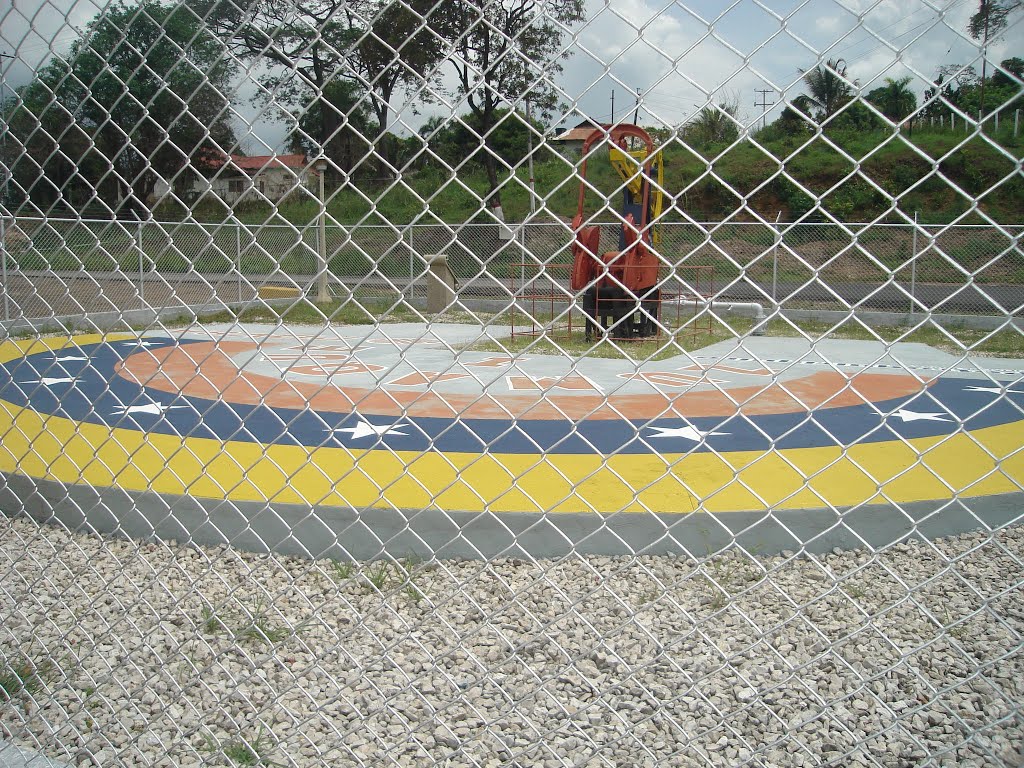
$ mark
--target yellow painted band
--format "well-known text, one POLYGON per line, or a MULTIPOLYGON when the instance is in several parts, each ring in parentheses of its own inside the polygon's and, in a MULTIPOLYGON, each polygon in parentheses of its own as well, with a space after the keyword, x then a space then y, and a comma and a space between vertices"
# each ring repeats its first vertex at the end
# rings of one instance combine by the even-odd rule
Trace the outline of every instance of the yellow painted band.
MULTIPOLYGON (((1024 489, 1024 423, 1020 422, 945 436, 837 447, 693 454, 545 455, 367 451, 219 441, 108 427, 46 415, 0 402, 0 471, 66 483, 241 501, 267 501, 335 506, 511 512, 645 511, 684 513, 699 509, 714 512, 851 506, 872 501, 910 502, 1013 492, 1024 489)), ((67 337, 6 344, 0 351, 0 360, 66 345, 67 337)), ((75 337, 77 344, 93 343, 101 337, 75 337)))

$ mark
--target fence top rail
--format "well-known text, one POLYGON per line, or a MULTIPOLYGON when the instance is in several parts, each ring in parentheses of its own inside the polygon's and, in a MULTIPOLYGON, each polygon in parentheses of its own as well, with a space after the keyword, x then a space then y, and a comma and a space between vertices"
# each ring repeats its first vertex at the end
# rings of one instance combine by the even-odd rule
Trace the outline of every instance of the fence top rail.
MULTIPOLYGON (((908 229, 930 230, 935 229, 1024 230, 1024 223, 972 224, 949 223, 943 224, 912 223, 828 222, 814 222, 698 221, 658 222, 657 227, 668 228, 699 227, 706 229, 729 227, 754 227, 776 230, 801 227, 834 229, 844 227, 859 231, 875 229, 908 229)), ((304 224, 274 224, 270 223, 248 224, 244 222, 216 222, 157 220, 100 219, 13 215, 2 217, 5 222, 38 222, 44 224, 58 223, 128 227, 132 226, 191 227, 222 229, 303 230, 317 226, 317 220, 304 224)), ((494 228, 497 223, 460 223, 348 224, 328 223, 326 228, 357 230, 378 230, 401 231, 421 229, 477 230, 494 228)), ((543 228, 567 229, 570 222, 505 222, 510 229, 543 228)), ((599 226, 620 226, 622 221, 610 220, 591 222, 599 226)))

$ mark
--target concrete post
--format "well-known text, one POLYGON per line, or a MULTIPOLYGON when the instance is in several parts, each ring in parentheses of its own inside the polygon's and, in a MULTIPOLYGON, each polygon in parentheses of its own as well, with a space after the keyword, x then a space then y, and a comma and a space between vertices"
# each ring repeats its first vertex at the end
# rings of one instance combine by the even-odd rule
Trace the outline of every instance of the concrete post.
POLYGON ((782 239, 779 226, 781 218, 781 211, 779 211, 775 222, 772 264, 772 280, 771 295, 773 304, 775 311, 779 308, 777 297, 778 258, 778 249, 782 239))
POLYGON ((143 223, 140 219, 134 233, 135 239, 135 243, 138 254, 139 280, 139 294, 140 300, 145 307, 145 290, 144 286, 145 280, 145 253, 143 245, 143 223))
POLYGON ((916 292, 916 273, 918 250, 918 212, 915 210, 914 223, 912 234, 911 277, 910 292, 910 308, 909 310, 910 318, 913 319, 914 315, 916 292))
POLYGON ((327 257, 326 230, 327 203, 325 187, 325 179, 327 168, 327 163, 325 159, 319 158, 314 165, 319 177, 319 209, 317 243, 318 247, 317 303, 322 304, 329 303, 331 298, 328 286, 328 271, 329 263, 327 257))
POLYGON ((242 254, 241 235, 241 227, 242 225, 240 221, 235 221, 235 265, 237 281, 238 300, 239 304, 243 300, 242 287, 241 254, 242 254))
POLYGON ((427 276, 427 312, 433 314, 438 314, 444 311, 455 302, 455 280, 448 263, 448 257, 442 254, 424 256, 428 267, 427 276))

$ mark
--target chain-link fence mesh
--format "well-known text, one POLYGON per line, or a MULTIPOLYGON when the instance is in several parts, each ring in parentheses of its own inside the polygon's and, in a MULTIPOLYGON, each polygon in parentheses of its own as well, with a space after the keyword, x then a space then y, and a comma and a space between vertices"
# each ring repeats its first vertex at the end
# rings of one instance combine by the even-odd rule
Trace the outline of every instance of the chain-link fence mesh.
POLYGON ((0 11, 0 678, 0 765, 789 766, 1022 765, 1024 500, 1024 299, 1021 5, 1012 1, 643 3, 578 0, 204 0, 116 2, 16 0, 0 11))
MULTIPOLYGON (((1019 314, 1022 307, 1018 292, 1024 278, 1019 227, 959 224, 941 226, 849 223, 752 223, 697 222, 660 224, 659 254, 674 267, 710 267, 717 273, 722 298, 757 300, 793 308, 856 309, 911 313, 922 311, 988 315, 1019 314), (964 287, 968 277, 981 287, 964 287)), ((18 236, 9 239, 7 277, 10 296, 25 295, 18 285, 49 278, 54 286, 36 302, 17 300, 12 317, 40 318, 99 310, 99 305, 52 305, 76 272, 86 271, 91 284, 98 276, 135 285, 142 301, 147 280, 172 292, 151 303, 189 305, 251 298, 255 287, 269 283, 309 288, 320 264, 316 228, 276 225, 106 222, 17 218, 6 225, 18 236), (193 284, 209 283, 205 292, 193 284)), ((571 256, 568 225, 522 224, 513 240, 501 240, 495 226, 475 224, 456 226, 411 224, 400 228, 379 226, 326 227, 326 269, 340 284, 411 296, 425 284, 426 255, 445 254, 464 299, 508 300, 525 274, 543 268, 567 285, 571 256)), ((133 288, 120 293, 108 282, 101 293, 113 301, 103 309, 127 308, 133 288)), ((602 224, 602 240, 614 242, 619 224, 602 224)))

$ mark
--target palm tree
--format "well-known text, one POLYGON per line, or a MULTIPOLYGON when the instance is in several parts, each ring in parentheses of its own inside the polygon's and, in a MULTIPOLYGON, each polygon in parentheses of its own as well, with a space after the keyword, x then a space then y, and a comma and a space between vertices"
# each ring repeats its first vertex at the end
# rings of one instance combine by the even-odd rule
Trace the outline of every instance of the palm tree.
MULTIPOLYGON (((914 112, 917 106, 916 94, 907 87, 913 79, 909 76, 896 80, 886 77, 884 86, 873 91, 866 97, 892 122, 898 124, 914 112)), ((912 121, 910 122, 910 130, 912 135, 912 121)))
POLYGON ((721 104, 705 106, 694 118, 688 127, 688 134, 695 144, 702 146, 715 143, 735 141, 739 134, 739 130, 736 121, 736 115, 738 111, 738 104, 722 102, 721 104))
POLYGON ((824 65, 820 65, 810 70, 800 70, 809 92, 810 104, 820 110, 820 120, 823 122, 829 119, 835 112, 853 97, 853 85, 846 80, 847 64, 843 59, 829 60, 824 65))

